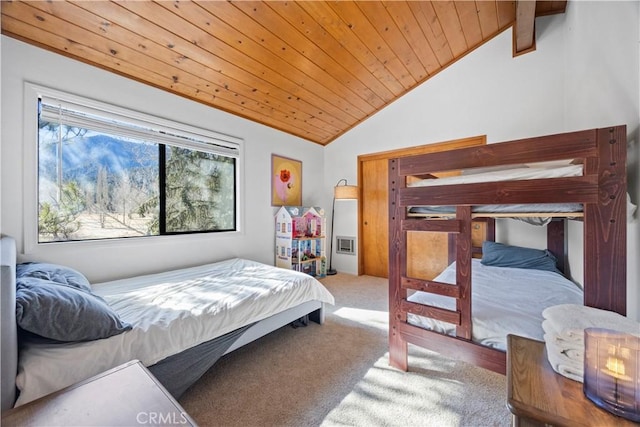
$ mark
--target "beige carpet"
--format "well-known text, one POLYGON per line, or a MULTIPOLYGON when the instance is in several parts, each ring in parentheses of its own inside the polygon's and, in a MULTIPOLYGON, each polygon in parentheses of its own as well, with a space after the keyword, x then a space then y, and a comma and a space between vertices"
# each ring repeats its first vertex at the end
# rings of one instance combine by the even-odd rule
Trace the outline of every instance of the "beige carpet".
POLYGON ((336 298, 336 305, 329 308, 325 325, 312 324, 302 328, 285 327, 224 357, 179 400, 186 410, 201 426, 496 426, 510 426, 510 414, 506 406, 505 377, 477 367, 445 358, 415 346, 410 346, 409 373, 389 367, 387 351, 388 310, 386 279, 339 274, 321 280, 336 298))

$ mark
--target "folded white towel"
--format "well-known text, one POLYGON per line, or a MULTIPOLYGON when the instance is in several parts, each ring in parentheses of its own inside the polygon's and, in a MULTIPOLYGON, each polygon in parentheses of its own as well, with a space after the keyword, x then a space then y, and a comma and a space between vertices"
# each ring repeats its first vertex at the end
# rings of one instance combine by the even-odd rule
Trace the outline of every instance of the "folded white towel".
POLYGON ((544 334, 544 339, 547 346, 547 350, 550 351, 551 350, 563 354, 570 359, 576 360, 575 361, 580 364, 583 364, 584 358, 584 345, 578 345, 574 342, 567 341, 550 334, 544 334))
POLYGON ((550 320, 546 319, 542 321, 542 327, 545 333, 548 334, 557 335, 560 331, 555 329, 554 325, 554 322, 550 320))
MULTIPOLYGON (((542 323, 542 328, 545 334, 553 337, 557 339, 563 340, 567 342, 573 341, 575 340, 569 340, 561 337, 562 329, 559 329, 560 325, 558 325, 551 320, 545 319, 542 323)), ((577 343, 578 345, 581 343, 577 343)))
POLYGON ((584 351, 581 352, 573 349, 568 350, 564 350, 556 346, 552 341, 546 342, 547 358, 552 368, 559 374, 571 379, 579 382, 583 382, 584 372, 584 351))
POLYGON ((547 334, 555 334, 558 338, 581 345, 584 343, 584 329, 589 328, 601 328, 613 330, 634 335, 640 335, 640 323, 614 312, 586 306, 573 304, 562 304, 546 308, 542 313, 544 319, 543 324, 543 328, 547 334))
POLYGON ((551 365, 554 371, 563 376, 578 382, 584 382, 584 369, 573 365, 567 364, 561 358, 554 354, 550 354, 548 358, 551 365))
POLYGON ((548 326, 553 324, 548 320, 544 320, 542 324, 544 333, 544 340, 547 342, 552 342, 562 349, 571 349, 583 351, 584 349, 584 340, 578 339, 567 339, 562 337, 562 331, 556 331, 555 328, 548 326))
POLYGON ((614 312, 581 305, 569 304, 563 304, 550 307, 544 310, 542 314, 544 319, 542 325, 549 363, 556 372, 575 381, 583 382, 584 370, 584 328, 603 328, 640 336, 640 323, 614 312))

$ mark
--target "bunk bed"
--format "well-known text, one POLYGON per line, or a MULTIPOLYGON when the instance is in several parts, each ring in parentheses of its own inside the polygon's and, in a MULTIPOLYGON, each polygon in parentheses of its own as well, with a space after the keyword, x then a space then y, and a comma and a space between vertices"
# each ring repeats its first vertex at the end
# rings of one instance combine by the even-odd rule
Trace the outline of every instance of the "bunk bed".
MULTIPOLYGON (((584 269, 581 302, 585 305, 626 314, 626 125, 578 131, 434 153, 389 159, 389 355, 391 367, 408 370, 407 350, 410 343, 501 373, 506 372, 506 355, 503 349, 482 344, 473 338, 473 323, 472 296, 476 291, 472 286, 472 275, 481 265, 472 257, 483 249, 473 247, 471 237, 472 222, 482 218, 505 217, 530 218, 550 217, 547 227, 547 251, 558 260, 557 267, 562 272, 565 258, 565 222, 570 218, 584 222, 584 269), (440 276, 429 280, 407 276, 407 261, 420 254, 407 253, 407 233, 421 231, 449 233, 449 269, 443 273, 456 281, 453 285, 440 276), (510 178, 500 181, 458 182, 447 186, 444 178, 422 185, 412 185, 416 178, 435 178, 440 172, 473 170, 498 167, 508 169, 521 165, 560 161, 581 167, 579 173, 549 177, 510 178), (416 316, 454 325, 453 332, 426 327, 415 321, 416 316), (414 296, 417 294, 430 294, 453 301, 452 306, 432 305, 414 296), (563 212, 533 211, 542 205, 571 204, 563 212), (428 207, 446 208, 447 213, 415 214, 415 207, 428 207), (531 210, 520 209, 510 214, 506 206, 523 205, 531 210)), ((505 292, 503 306, 514 303, 511 292, 505 292)))

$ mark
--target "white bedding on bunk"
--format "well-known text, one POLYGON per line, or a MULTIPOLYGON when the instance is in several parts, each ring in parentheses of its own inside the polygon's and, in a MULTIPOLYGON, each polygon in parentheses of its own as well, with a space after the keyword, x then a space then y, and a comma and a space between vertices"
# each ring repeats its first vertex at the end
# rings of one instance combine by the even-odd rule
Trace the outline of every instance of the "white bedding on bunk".
POLYGON ((46 394, 75 383, 133 359, 138 359, 147 367, 169 356, 300 304, 313 300, 334 304, 334 296, 313 276, 238 258, 206 265, 92 285, 94 292, 104 298, 125 321, 133 324, 133 329, 110 338, 88 342, 63 344, 29 343, 21 349, 17 380, 20 395, 16 405, 20 405, 46 394))
POLYGON ((559 178, 563 177, 582 176, 582 164, 570 164, 560 165, 554 164, 552 165, 534 166, 536 165, 500 170, 496 170, 480 173, 464 174, 436 179, 423 179, 407 185, 411 187, 463 184, 485 182, 537 179, 559 178))
MULTIPOLYGON (((543 318, 542 313, 545 308, 560 304, 583 304, 583 292, 581 288, 560 274, 554 272, 530 269, 484 266, 479 259, 472 259, 472 341, 490 347, 506 351, 506 335, 510 333, 543 341, 544 333, 542 326, 543 318)), ((407 319, 411 324, 448 335, 455 335, 455 325, 409 313, 407 319)), ((409 296, 409 301, 455 310, 455 299, 424 292, 416 292, 409 296)), ((433 280, 445 283, 456 283, 455 263, 453 263, 433 280)))
MULTIPOLYGON (((420 187, 461 184, 468 184, 484 182, 493 182, 517 180, 542 179, 578 176, 582 176, 582 164, 558 164, 558 162, 545 163, 528 165, 520 165, 519 167, 493 168, 489 171, 476 173, 464 173, 458 176, 454 176, 437 179, 424 179, 408 184, 408 187, 420 187)), ((497 204, 477 206, 472 206, 472 211, 476 213, 552 213, 583 212, 583 207, 582 203, 539 203, 535 204, 521 204, 513 205, 497 204)), ((409 206, 409 213, 423 215, 441 215, 455 213, 455 206, 409 206)), ((536 225, 546 225, 552 218, 516 218, 522 221, 536 225)))

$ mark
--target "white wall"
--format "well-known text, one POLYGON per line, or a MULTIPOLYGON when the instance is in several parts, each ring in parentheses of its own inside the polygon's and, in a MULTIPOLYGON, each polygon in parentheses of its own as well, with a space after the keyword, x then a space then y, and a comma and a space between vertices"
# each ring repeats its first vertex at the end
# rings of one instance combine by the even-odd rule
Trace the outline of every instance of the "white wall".
MULTIPOLYGON (((640 151, 639 144, 640 108, 639 104, 640 81, 639 50, 640 32, 640 2, 569 2, 565 34, 565 66, 567 78, 564 93, 566 104, 564 115, 565 127, 571 129, 602 127, 613 124, 627 124, 628 142, 627 156, 628 180, 628 192, 636 206, 640 198, 640 151)), ((640 320, 640 280, 638 262, 640 250, 640 230, 637 212, 634 217, 628 218, 627 241, 628 258, 627 267, 627 305, 628 313, 640 320)), ((574 276, 578 281, 582 281, 582 226, 573 222, 569 228, 570 265, 574 276)))
MULTIPOLYGON (((506 31, 327 146, 325 150, 325 187, 329 188, 344 176, 355 183, 358 155, 485 134, 489 143, 622 123, 627 123, 630 134, 630 160, 629 187, 637 204, 638 198, 638 75, 638 2, 570 2, 565 14, 536 19, 537 51, 513 58, 511 30, 506 31)), ((501 220, 497 240, 516 245, 545 247, 544 229, 510 220, 501 220)), ((637 222, 629 224, 628 285, 628 310, 630 317, 640 318, 637 263, 639 238, 637 222)), ((357 235, 357 211, 353 203, 336 213, 335 234, 357 235)), ((342 272, 357 273, 357 259, 344 255, 334 255, 333 267, 342 272)), ((578 255, 569 257, 572 271, 582 271, 582 255, 578 250, 578 255)), ((578 245, 573 230, 570 250, 578 245)))
POLYGON ((243 233, 223 236, 215 233, 184 236, 150 237, 103 243, 75 243, 42 245, 29 254, 20 254, 20 261, 39 260, 64 264, 77 268, 95 282, 162 270, 173 267, 194 265, 239 256, 267 263, 274 262, 274 217, 276 209, 270 205, 270 182, 271 152, 303 161, 303 205, 321 205, 324 188, 322 154, 321 146, 133 81, 3 36, 1 41, 2 63, 2 109, 0 158, 2 171, 1 180, 0 231, 17 239, 19 253, 24 249, 23 172, 25 166, 24 145, 36 141, 25 141, 23 135, 23 85, 26 81, 181 122, 235 136, 244 139, 244 212, 243 233))

